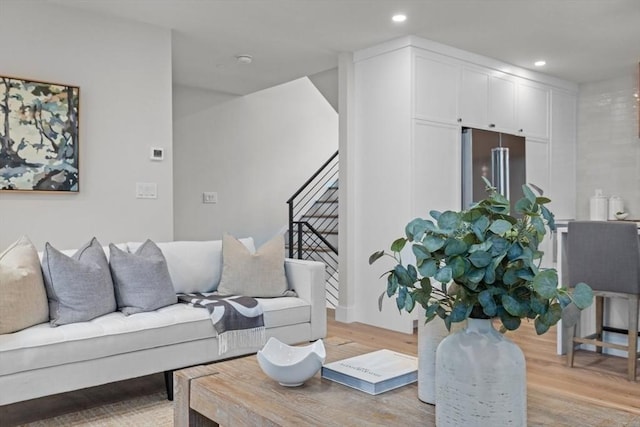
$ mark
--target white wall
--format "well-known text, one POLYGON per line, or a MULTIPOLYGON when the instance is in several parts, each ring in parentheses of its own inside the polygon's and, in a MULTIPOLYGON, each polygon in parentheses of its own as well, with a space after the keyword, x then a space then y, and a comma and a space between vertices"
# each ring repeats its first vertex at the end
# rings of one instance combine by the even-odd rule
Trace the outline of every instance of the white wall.
POLYGON ((621 76, 602 81, 580 85, 578 105, 577 170, 577 215, 579 219, 589 219, 589 199, 594 193, 594 189, 602 189, 606 196, 617 195, 624 200, 625 208, 633 219, 640 219, 640 140, 638 136, 638 86, 638 70, 635 66, 621 76))
POLYGON ((194 240, 219 239, 225 231, 238 236, 254 236, 257 246, 280 231, 287 223, 287 200, 317 168, 321 166, 338 148, 338 117, 335 111, 306 77, 282 85, 241 97, 230 98, 226 95, 180 86, 174 87, 174 194, 175 240, 194 240), (202 194, 205 190, 218 193, 218 204, 202 204, 202 194))
POLYGON ((0 250, 25 233, 41 249, 47 240, 60 249, 77 247, 94 235, 103 243, 142 239, 171 240, 173 236, 172 198, 172 169, 171 32, 153 27, 100 17, 55 5, 25 1, 0 2, 0 41, 1 74, 80 86, 80 192, 76 194, 18 193, 0 192, 0 250), (135 182, 155 182, 158 186, 158 200, 135 200, 135 182), (164 162, 150 162, 149 155, 150 146, 165 148, 164 162))

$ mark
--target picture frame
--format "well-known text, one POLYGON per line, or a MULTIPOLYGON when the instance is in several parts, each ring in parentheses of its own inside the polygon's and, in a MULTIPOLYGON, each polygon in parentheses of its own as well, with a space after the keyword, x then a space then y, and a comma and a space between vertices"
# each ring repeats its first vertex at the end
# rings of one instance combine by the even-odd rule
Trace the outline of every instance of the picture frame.
POLYGON ((0 75, 0 191, 79 192, 79 87, 75 86, 0 75))

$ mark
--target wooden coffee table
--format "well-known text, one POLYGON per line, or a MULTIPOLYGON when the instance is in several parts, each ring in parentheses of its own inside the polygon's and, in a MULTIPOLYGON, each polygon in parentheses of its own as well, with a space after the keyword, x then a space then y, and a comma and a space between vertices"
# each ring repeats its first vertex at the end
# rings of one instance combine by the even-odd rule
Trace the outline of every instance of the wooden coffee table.
MULTIPOLYGON (((289 388, 281 386, 263 373, 255 355, 216 363, 175 371, 174 425, 178 427, 195 426, 359 426, 390 426, 394 425, 419 426, 435 426, 435 407, 420 401, 417 396, 417 384, 412 384, 374 396, 365 393, 322 378, 319 373, 299 387, 289 388)), ((640 421, 636 415, 611 408, 603 408, 595 403, 555 394, 551 390, 528 387, 528 426, 633 425, 640 421)), ((357 343, 330 337, 325 343, 329 362, 377 350, 357 343)))
MULTIPOLYGON (((374 396, 322 378, 319 373, 299 387, 287 388, 266 376, 259 367, 256 356, 254 355, 208 365, 190 368, 175 372, 174 423, 176 427, 215 425, 230 426, 341 426, 408 425, 407 420, 434 420, 434 407, 420 402, 417 397, 417 387, 416 383, 374 396)), ((327 353, 326 363, 377 350, 354 342, 328 338, 325 342, 327 353)))

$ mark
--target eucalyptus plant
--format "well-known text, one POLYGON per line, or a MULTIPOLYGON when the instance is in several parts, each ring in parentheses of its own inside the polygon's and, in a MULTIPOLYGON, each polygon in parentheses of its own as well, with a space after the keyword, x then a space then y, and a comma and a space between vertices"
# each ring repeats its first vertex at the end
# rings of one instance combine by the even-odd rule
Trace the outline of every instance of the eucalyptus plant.
POLYGON ((380 308, 385 294, 389 297, 396 296, 397 309, 411 312, 417 303, 426 308, 426 323, 437 317, 443 319, 447 328, 470 317, 499 318, 503 324, 501 330, 517 330, 523 318, 534 319, 536 334, 543 334, 561 319, 563 309, 572 303, 581 311, 593 302, 593 292, 586 283, 578 283, 573 290, 558 287, 557 270, 539 267, 543 252, 538 249, 548 229, 555 230, 554 216, 545 205, 551 200, 535 194, 527 185, 523 185, 524 197, 514 205, 517 217, 511 215, 509 201, 492 187, 489 181, 485 179, 488 197, 464 211, 430 211, 433 220, 416 218, 405 226, 405 237, 400 237, 391 244, 390 251, 377 251, 370 256, 369 265, 386 256, 393 258, 396 265, 384 274, 387 278, 387 289, 379 298, 380 308), (402 253, 407 257, 409 248, 416 262, 403 264, 402 253))

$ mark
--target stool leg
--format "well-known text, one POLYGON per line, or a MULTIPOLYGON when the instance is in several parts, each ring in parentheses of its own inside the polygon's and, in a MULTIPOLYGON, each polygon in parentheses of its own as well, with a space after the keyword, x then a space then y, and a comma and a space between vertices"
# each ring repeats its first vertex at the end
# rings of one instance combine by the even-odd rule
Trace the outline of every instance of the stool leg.
POLYGON ((574 325, 565 329, 565 339, 564 337, 566 352, 567 350, 567 358, 566 362, 568 367, 573 367, 574 359, 574 354, 575 346, 574 339, 576 332, 576 325, 574 325))
MULTIPOLYGON (((596 296, 595 307, 596 332, 596 339, 603 342, 603 325, 604 303, 604 298, 601 296, 596 296)), ((602 353, 602 346, 596 346, 596 352, 602 353)))
POLYGON ((628 317, 629 317, 628 356, 628 377, 629 381, 635 381, 636 377, 636 371, 638 355, 637 342, 638 344, 638 331, 639 309, 639 302, 640 296, 636 295, 630 295, 629 298, 628 308, 629 312, 628 317))

